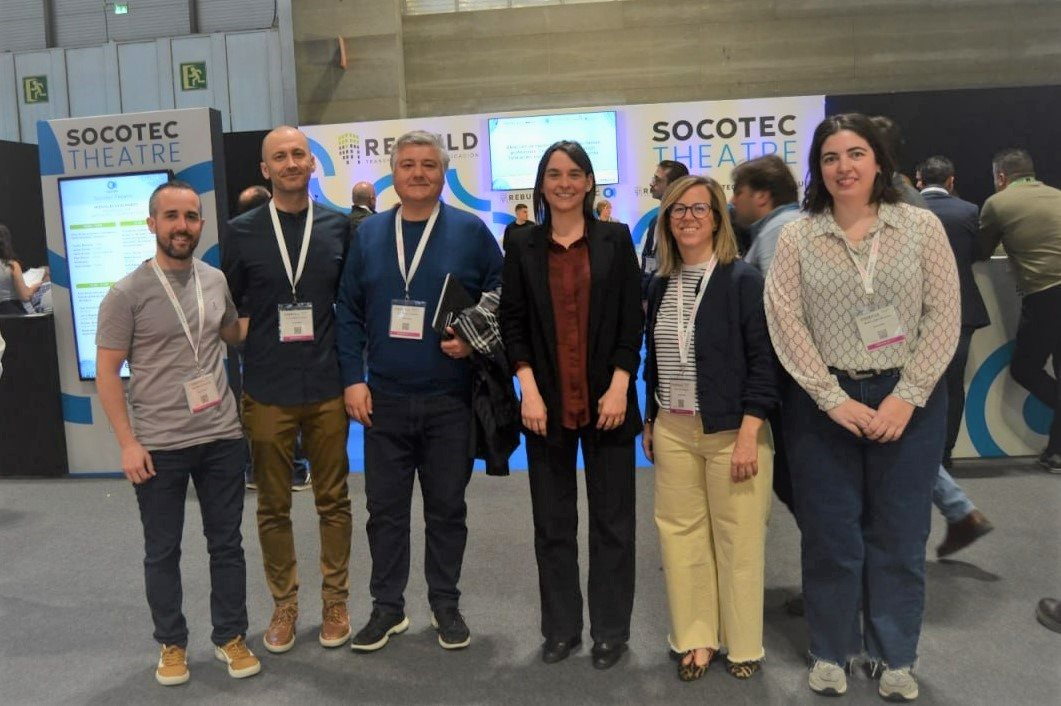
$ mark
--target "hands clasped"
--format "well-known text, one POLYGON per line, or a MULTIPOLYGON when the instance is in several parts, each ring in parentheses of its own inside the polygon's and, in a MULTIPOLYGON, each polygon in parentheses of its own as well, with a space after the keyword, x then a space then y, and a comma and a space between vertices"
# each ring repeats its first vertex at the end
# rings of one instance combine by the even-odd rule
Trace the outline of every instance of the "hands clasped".
POLYGON ((835 422, 860 438, 866 438, 881 443, 885 443, 898 440, 902 435, 914 411, 914 405, 901 399, 894 395, 887 395, 876 410, 853 399, 849 399, 827 411, 828 416, 835 422))

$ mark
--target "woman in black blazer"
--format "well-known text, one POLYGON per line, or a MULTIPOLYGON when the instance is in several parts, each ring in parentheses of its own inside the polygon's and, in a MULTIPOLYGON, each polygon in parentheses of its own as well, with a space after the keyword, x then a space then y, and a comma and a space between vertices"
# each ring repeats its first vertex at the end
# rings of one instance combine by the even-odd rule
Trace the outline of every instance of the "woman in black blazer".
POLYGON ((634 440, 642 428, 635 386, 642 336, 639 267, 628 228, 624 224, 597 222, 592 213, 595 185, 591 160, 578 142, 561 141, 548 148, 540 162, 532 198, 539 225, 511 243, 505 258, 500 314, 505 349, 515 368, 522 392, 521 410, 527 449, 541 598, 542 658, 547 664, 561 661, 582 643, 583 607, 578 568, 576 455, 581 442, 588 498, 590 561, 588 591, 594 668, 611 668, 626 650, 633 598, 635 526, 634 440))
POLYGON ((683 682, 701 678, 718 651, 728 650, 727 671, 739 678, 749 678, 759 670, 763 652, 763 584, 766 525, 771 501, 773 449, 767 416, 778 404, 777 369, 766 325, 763 303, 763 278, 755 268, 740 260, 723 192, 717 181, 701 176, 685 176, 672 183, 662 199, 656 232, 659 267, 649 290, 646 366, 647 416, 642 440, 646 454, 655 464, 655 518, 659 533, 671 621, 669 639, 672 649, 682 654, 677 673, 683 682))

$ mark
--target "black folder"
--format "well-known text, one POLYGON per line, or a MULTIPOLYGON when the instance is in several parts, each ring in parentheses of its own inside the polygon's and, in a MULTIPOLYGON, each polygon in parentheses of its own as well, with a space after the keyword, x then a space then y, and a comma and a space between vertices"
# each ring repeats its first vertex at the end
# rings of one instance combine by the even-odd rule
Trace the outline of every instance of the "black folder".
POLYGON ((440 294, 439 299, 432 322, 432 328, 441 335, 445 335, 445 328, 451 324, 464 309, 474 306, 475 302, 461 283, 453 274, 449 273, 445 278, 440 294))

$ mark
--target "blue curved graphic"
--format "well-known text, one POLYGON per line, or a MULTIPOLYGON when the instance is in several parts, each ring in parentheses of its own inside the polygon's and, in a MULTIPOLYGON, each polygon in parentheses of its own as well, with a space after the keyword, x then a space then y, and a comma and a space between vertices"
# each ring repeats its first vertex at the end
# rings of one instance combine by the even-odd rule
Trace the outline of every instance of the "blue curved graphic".
POLYGON ((485 211, 489 212, 491 209, 491 201, 477 197, 468 192, 461 182, 455 168, 447 171, 446 179, 450 189, 458 201, 471 208, 480 211, 485 211))
POLYGON ((311 152, 317 162, 320 166, 324 176, 331 177, 336 175, 334 163, 330 155, 324 147, 317 141, 313 139, 307 138, 311 152))
POLYGON ((393 174, 386 174, 378 179, 374 184, 374 188, 377 194, 378 195, 384 191, 385 191, 393 186, 393 174))
POLYGON ((1023 406, 1022 410, 1024 421, 1031 430, 1040 435, 1048 436, 1053 417, 1054 412, 1034 395, 1029 394, 1023 406))
POLYGON ((89 397, 67 394, 69 393, 62 393, 61 400, 64 421, 69 423, 91 425, 93 421, 91 402, 89 397))
POLYGON ((216 268, 220 269, 220 252, 219 245, 215 244, 205 251, 201 256, 202 261, 216 268))
POLYGON ((65 173, 65 166, 57 139, 50 125, 47 121, 42 120, 37 122, 39 160, 41 176, 61 175, 65 173))
POLYGON ((308 187, 310 195, 314 202, 320 203, 329 207, 342 213, 348 214, 351 209, 349 206, 344 207, 331 201, 324 193, 317 176, 311 176, 308 187))
POLYGON ((515 222, 515 218, 512 214, 497 212, 492 212, 492 222, 498 224, 507 226, 509 224, 515 222))
POLYGON ((637 222, 634 227, 632 235, 635 245, 641 243, 645 232, 647 229, 649 222, 658 215, 659 208, 655 207, 644 214, 637 222))
POLYGON ((988 393, 995 378, 1007 368, 1011 359, 1015 342, 1011 341, 1001 346, 988 356, 976 372, 969 386, 965 411, 967 430, 973 446, 980 457, 998 457, 1007 455, 992 438, 986 417, 986 405, 988 393))
POLYGON ((215 187, 214 180, 213 162, 210 159, 196 164, 188 166, 175 174, 176 179, 190 184, 196 191, 200 195, 213 191, 215 187))
POLYGON ((70 277, 67 259, 50 249, 47 252, 52 284, 52 285, 70 289, 70 277))

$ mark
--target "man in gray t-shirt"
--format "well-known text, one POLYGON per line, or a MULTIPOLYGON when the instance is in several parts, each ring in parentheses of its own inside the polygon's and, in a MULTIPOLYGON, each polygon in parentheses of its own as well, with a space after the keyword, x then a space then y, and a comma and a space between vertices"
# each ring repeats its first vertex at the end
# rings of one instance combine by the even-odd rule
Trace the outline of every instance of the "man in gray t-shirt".
POLYGON ((259 673, 260 663, 247 647, 246 572, 240 527, 243 509, 243 467, 246 449, 233 395, 228 387, 223 364, 224 342, 235 346, 240 338, 237 314, 223 274, 192 257, 203 228, 199 196, 190 185, 174 181, 158 187, 150 198, 147 225, 156 238, 156 255, 114 285, 100 304, 97 329, 97 385, 100 401, 122 450, 122 471, 134 485, 144 533, 146 594, 161 652, 155 675, 160 685, 177 685, 189 680, 186 654, 188 631, 181 604, 180 548, 188 479, 194 481, 210 558, 212 639, 215 657, 227 664, 229 675, 238 679, 259 673), (119 372, 125 360, 131 369, 128 405, 119 372))

